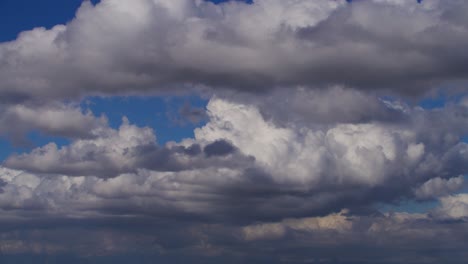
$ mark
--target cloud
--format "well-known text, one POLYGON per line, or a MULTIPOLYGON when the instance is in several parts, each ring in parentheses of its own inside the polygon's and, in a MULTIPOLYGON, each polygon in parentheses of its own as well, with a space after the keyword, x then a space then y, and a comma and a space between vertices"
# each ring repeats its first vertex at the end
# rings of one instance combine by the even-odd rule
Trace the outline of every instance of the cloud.
POLYGON ((78 107, 59 103, 50 103, 52 104, 32 105, 12 104, 0 105, 1 112, 0 117, 0 135, 10 138, 16 142, 24 142, 26 134, 31 131, 38 131, 44 134, 54 136, 60 136, 70 138, 89 138, 97 136, 97 134, 108 126, 107 120, 105 116, 97 117, 93 115, 90 111, 84 111, 78 107))
MULTIPOLYGON (((347 208, 353 211, 371 211, 374 203, 392 203, 405 198, 429 199, 457 191, 462 181, 459 177, 467 172, 467 144, 459 141, 466 131, 466 116, 462 114, 453 116, 453 112, 466 113, 462 105, 434 110, 425 110, 389 102, 399 122, 372 121, 353 124, 344 123, 308 126, 303 123, 285 123, 281 126, 264 117, 257 106, 234 102, 219 98, 212 98, 207 106, 208 124, 195 130, 195 138, 159 146, 152 128, 131 125, 126 118, 118 129, 106 128, 95 138, 75 140, 60 148, 52 143, 24 154, 11 156, 3 163, 7 168, 27 172, 49 181, 56 177, 76 177, 83 180, 85 194, 103 199, 102 210, 116 212, 130 211, 145 215, 149 213, 167 215, 192 214, 197 217, 213 217, 238 222, 319 215, 324 215, 347 208), (112 199, 124 199, 125 203, 118 203, 112 199), (444 124, 432 129, 439 121, 444 124)), ((36 203, 41 199, 31 199, 36 194, 33 188, 27 197, 36 203)), ((81 206, 95 208, 96 198, 92 198, 93 203, 81 206)))
POLYGON ((133 2, 105 0, 95 6, 85 1, 78 11, 75 19, 66 25, 58 25, 49 30, 38 28, 21 33, 17 39, 0 45, 1 78, 0 93, 8 101, 35 99, 68 98, 87 95, 157 92, 162 93, 193 90, 194 85, 222 87, 251 92, 265 91, 275 87, 303 85, 307 87, 327 87, 331 84, 341 84, 363 90, 385 89, 395 93, 416 95, 423 93, 442 83, 465 81, 467 72, 466 57, 462 51, 467 42, 467 22, 459 13, 467 8, 463 1, 425 1, 421 4, 411 1, 357 1, 349 5, 344 1, 271 1, 259 0, 250 5, 234 2, 217 5, 203 1, 175 0, 169 4, 165 1, 138 0, 133 2))
POLYGON ((448 196, 441 198, 441 206, 434 211, 434 215, 438 218, 446 220, 461 220, 468 221, 468 194, 464 193, 465 194, 460 194, 456 195, 448 196))
POLYGON ((251 104, 256 105, 264 117, 271 120, 281 126, 294 124, 303 126, 318 125, 330 125, 340 123, 366 123, 378 121, 385 122, 399 122, 406 118, 403 112, 395 106, 390 105, 383 100, 379 98, 374 94, 360 91, 339 86, 333 86, 323 90, 312 90, 302 87, 286 90, 278 89, 266 95, 242 97, 241 98, 225 96, 229 99, 251 104))
POLYGON ((434 211, 442 213, 436 217, 426 214, 392 213, 368 215, 353 215, 347 210, 318 217, 295 217, 264 222, 257 221, 244 224, 228 224, 224 221, 212 221, 218 212, 213 206, 207 206, 206 200, 224 196, 202 186, 213 185, 212 179, 225 179, 234 175, 218 170, 210 181, 201 182, 201 176, 211 172, 206 169, 204 173, 180 172, 177 180, 173 182, 175 175, 159 173, 121 176, 106 180, 89 177, 41 177, 3 169, 1 176, 9 185, 4 193, 0 194, 0 203, 4 210, 0 219, 4 229, 1 233, 3 255, 33 253, 53 255, 70 253, 88 257, 111 256, 118 254, 151 254, 151 260, 162 258, 172 259, 177 255, 197 257, 207 262, 229 257, 246 259, 249 263, 272 258, 273 263, 279 262, 277 258, 286 258, 328 259, 330 263, 351 263, 361 258, 364 251, 373 248, 373 254, 365 259, 370 261, 378 259, 393 263, 406 261, 418 263, 422 257, 446 263, 459 263, 464 254, 466 222, 459 222, 460 216, 464 217, 462 196, 447 199, 434 211), (410 247, 424 251, 437 246, 440 250, 428 256, 413 250, 409 251, 403 249, 410 247), (198 221, 192 214, 196 212, 203 212, 210 215, 211 221, 198 221), (455 255, 444 254, 449 247, 455 255), (5 210, 5 205, 13 206, 14 210, 5 210), (73 236, 73 240, 63 240, 64 236, 73 236), (439 219, 451 220, 441 225, 439 219), (336 259, 336 252, 341 252, 340 257, 336 259), (444 241, 444 247, 440 248, 440 241, 444 241), (353 245, 353 250, 349 250, 348 245, 353 245), (192 193, 188 193, 188 188, 192 188, 192 193))
POLYGON ((94 176, 102 178, 114 177, 124 173, 135 173, 141 169, 149 169, 159 171, 179 171, 209 167, 211 162, 221 166, 232 167, 245 165, 249 164, 251 159, 240 154, 229 157, 224 157, 235 152, 235 148, 228 142, 221 140, 213 142, 204 142, 203 151, 207 157, 212 159, 206 159, 201 156, 202 146, 196 143, 178 144, 169 143, 166 147, 157 145, 156 136, 150 127, 138 127, 129 123, 128 119, 124 116, 122 124, 117 130, 106 126, 95 132, 95 138, 78 138, 69 145, 59 147, 53 142, 35 149, 30 153, 9 156, 4 162, 5 166, 15 169, 24 170, 34 173, 45 174, 60 174, 70 176, 94 176))
POLYGON ((270 172, 277 177, 276 182, 294 182, 299 184, 312 185, 329 180, 333 182, 359 183, 369 186, 379 185, 389 178, 402 174, 415 174, 420 175, 442 173, 429 170, 429 167, 445 167, 433 158, 438 155, 448 160, 453 158, 454 163, 460 157, 457 151, 464 153, 465 144, 459 142, 460 136, 464 135, 467 123, 466 117, 459 114, 459 118, 451 119, 452 111, 466 111, 466 109, 452 109, 444 111, 426 111, 418 108, 399 111, 394 115, 403 117, 401 122, 382 123, 378 122, 351 124, 334 124, 327 126, 319 126, 315 123, 287 123, 280 126, 266 120, 255 106, 230 102, 222 99, 212 99, 208 105, 208 113, 210 120, 206 126, 195 131, 195 139, 213 141, 219 139, 228 139, 245 154, 252 156, 270 172), (445 123, 432 130, 428 130, 429 122, 433 124, 440 122, 445 123), (403 168, 413 168, 413 173, 398 171, 403 168))
POLYGON ((279 223, 272 223, 252 225, 243 227, 242 231, 244 239, 248 241, 267 239, 278 239, 283 238, 288 232, 308 232, 312 233, 324 231, 325 232, 335 231, 338 233, 345 233, 349 231, 353 228, 352 220, 346 217, 347 212, 343 211, 344 212, 329 215, 322 217, 305 218, 297 219, 288 219, 284 220, 279 223))
POLYGON ((21 154, 11 154, 0 167, 0 248, 4 254, 73 254, 76 262, 84 262, 83 256, 147 255, 151 262, 185 262, 189 258, 200 262, 267 263, 462 263, 466 258, 467 194, 456 194, 463 186, 468 169, 468 144, 463 141, 468 132, 468 105, 463 95, 444 101, 443 107, 427 109, 416 106, 420 95, 439 89, 450 96, 453 88, 463 93, 468 71, 467 56, 463 51, 468 41, 465 1, 422 1, 381 0, 353 1, 258 0, 250 5, 233 1, 217 5, 205 1, 179 0, 102 0, 99 4, 83 3, 72 22, 49 29, 39 28, 23 32, 13 41, 0 44, 0 135, 19 141, 30 131, 69 138, 71 142, 60 146, 53 142, 21 154), (118 128, 111 127, 105 116, 99 117, 78 105, 86 96, 147 95, 176 95, 196 93, 210 99, 206 109, 183 105, 178 114, 201 126, 194 131, 194 137, 160 145, 153 128, 134 125, 125 117, 118 128), (380 212, 377 205, 402 204, 436 201, 435 207, 424 213, 380 212))
POLYGON ((426 182, 414 191, 417 198, 420 199, 427 199, 434 198, 442 196, 453 193, 459 190, 463 187, 464 180, 463 176, 458 176, 460 177, 452 178, 447 180, 439 178, 433 178, 426 182))
POLYGON ((149 145, 154 144, 156 139, 151 128, 140 128, 130 125, 125 118, 123 123, 118 131, 111 129, 104 130, 100 136, 94 139, 79 139, 73 142, 72 146, 67 146, 59 149, 55 143, 50 143, 40 148, 35 149, 29 154, 25 154, 11 157, 4 162, 9 166, 15 168, 19 168, 41 173, 59 173, 67 175, 75 175, 102 174, 103 176, 115 174, 116 171, 122 171, 135 161, 131 157, 132 153, 128 153, 132 147, 149 145))
POLYGON ((429 262, 462 263, 466 254, 466 222, 446 222, 442 224, 427 214, 391 213, 363 216, 353 216, 344 211, 320 217, 290 218, 274 222, 257 223, 246 225, 224 225, 193 221, 175 222, 165 221, 157 218, 143 219, 136 216, 110 220, 109 218, 102 219, 80 218, 74 221, 55 221, 53 229, 42 226, 25 227, 26 223, 22 223, 21 232, 16 231, 18 227, 11 226, 2 215, 2 225, 8 224, 8 231, 2 233, 3 258, 14 254, 31 252, 50 255, 51 260, 59 252, 63 258, 67 253, 78 258, 108 258, 119 254, 128 255, 145 256, 144 260, 176 261, 190 256, 203 263, 210 263, 225 259, 239 261, 243 259, 248 263, 281 263, 285 261, 295 263, 303 263, 304 259, 332 263, 355 263, 362 259, 365 264, 379 261, 385 263, 420 263, 422 259, 429 262), (435 248, 439 249, 428 255, 424 253, 435 248), (62 241, 63 236, 75 238, 62 241), (363 258, 364 251, 369 253, 363 258))

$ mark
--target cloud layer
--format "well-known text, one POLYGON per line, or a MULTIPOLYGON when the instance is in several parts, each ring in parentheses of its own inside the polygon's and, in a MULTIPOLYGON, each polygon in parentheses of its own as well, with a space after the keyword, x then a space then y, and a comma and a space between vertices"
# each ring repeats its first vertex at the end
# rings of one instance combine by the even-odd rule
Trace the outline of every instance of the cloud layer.
MULTIPOLYGON (((263 117, 256 106, 230 102, 219 98, 212 98, 207 107, 208 123, 195 131, 195 138, 159 146, 151 128, 132 126, 126 118, 118 129, 104 128, 95 138, 74 140, 71 144, 60 147, 52 143, 24 154, 10 156, 3 164, 8 168, 32 173, 39 185, 41 180, 66 179, 66 186, 71 186, 73 182, 86 183, 85 194, 100 197, 127 199, 120 209, 123 213, 130 209, 127 203, 138 197, 138 201, 146 201, 140 206, 133 206, 132 211, 146 213, 149 208, 169 207, 175 213, 183 213, 187 210, 199 216, 215 215, 222 218, 227 217, 236 221, 252 221, 266 219, 279 219, 289 216, 324 215, 343 208, 362 210, 380 202, 393 202, 408 198, 429 199, 453 193, 462 187, 464 181, 461 177, 468 169, 468 145, 459 141, 467 125, 467 107, 456 105, 443 110, 428 110, 406 107, 394 115, 406 117, 400 122, 373 122, 353 124, 335 124, 322 127, 312 126, 300 126, 296 123, 281 127, 263 117), (445 124, 437 130, 428 128, 438 120, 445 124), (450 119, 454 112, 464 113, 450 119), (229 203, 232 198, 236 201, 236 205, 229 203)), ((25 200, 42 195, 34 185, 25 200)), ((393 107, 394 103, 388 102, 381 107, 393 107)), ((97 206, 94 198, 89 206, 97 206)), ((59 196, 58 200, 65 202, 64 197, 59 196)), ((42 199, 34 198, 36 204, 42 199)), ((17 188, 8 184, 4 187, 17 188)))
POLYGON ((0 45, 1 78, 0 93, 4 101, 19 101, 34 98, 68 98, 93 94, 142 93, 147 92, 166 93, 175 89, 184 92, 198 85, 254 92, 269 90, 275 87, 301 85, 318 88, 334 84, 340 84, 366 90, 383 90, 404 94, 422 94, 440 84, 466 82, 467 58, 462 48, 468 43, 467 21, 462 14, 467 7, 463 1, 426 0, 419 4, 415 1, 356 1, 350 4, 345 1, 271 1, 259 0, 250 5, 239 2, 230 2, 218 5, 203 1, 181 0, 170 1, 146 0, 129 1, 119 0, 104 0, 95 7, 85 1, 71 22, 51 29, 37 28, 20 34, 17 40, 0 45))

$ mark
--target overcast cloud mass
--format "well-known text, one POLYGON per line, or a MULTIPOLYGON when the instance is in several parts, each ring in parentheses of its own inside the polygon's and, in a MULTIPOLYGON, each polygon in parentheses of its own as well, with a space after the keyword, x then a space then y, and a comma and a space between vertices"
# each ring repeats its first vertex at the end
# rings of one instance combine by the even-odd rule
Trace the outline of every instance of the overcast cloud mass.
MULTIPOLYGON (((0 263, 385 263, 430 263, 463 264, 468 258, 468 131, 468 2, 461 0, 352 0, 255 0, 250 4, 235 0, 217 4, 200 0, 103 0, 95 5, 85 0, 70 22, 50 28, 36 28, 20 33, 14 41, 0 43, 0 137, 13 146, 27 146, 25 150, 8 152, 0 167, 0 263), (208 100, 202 109, 187 102, 168 116, 181 117, 168 126, 197 125, 192 137, 161 143, 158 133, 150 124, 138 124, 124 114, 116 127, 105 113, 94 111, 85 102, 97 97, 182 97, 189 95, 208 100), (31 132, 47 137, 47 143, 31 140, 31 132), (419 103, 431 97, 442 102, 439 106, 419 103)), ((148 120, 159 113, 142 113, 148 120)))

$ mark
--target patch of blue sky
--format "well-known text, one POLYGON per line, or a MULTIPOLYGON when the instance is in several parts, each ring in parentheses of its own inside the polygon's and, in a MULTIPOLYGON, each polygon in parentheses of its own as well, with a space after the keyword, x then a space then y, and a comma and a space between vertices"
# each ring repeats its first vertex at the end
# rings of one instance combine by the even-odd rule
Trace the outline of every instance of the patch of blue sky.
MULTIPOLYGON (((44 27, 49 29, 58 24, 64 24, 73 19, 78 8, 84 0, 67 0, 63 1, 51 0, 42 0, 38 1, 24 0, 0 0, 0 42, 10 41, 15 39, 20 32, 38 27, 44 27)), ((99 3, 99 0, 90 0, 94 4, 99 3)))
POLYGON ((124 116, 128 118, 130 123, 141 127, 146 126, 154 128, 159 144, 164 144, 169 141, 179 141, 185 138, 192 138, 194 129, 203 125, 206 120, 201 120, 197 123, 193 123, 181 114, 181 110, 184 105, 188 105, 193 108, 202 109, 206 109, 207 100, 201 98, 197 96, 159 97, 147 97, 133 96, 129 97, 97 97, 89 98, 82 102, 82 108, 91 110, 97 116, 103 115, 107 116, 110 126, 117 129, 121 124, 124 116))
POLYGON ((463 93, 449 94, 442 92, 444 91, 439 91, 438 93, 432 96, 429 96, 419 101, 419 106, 420 106, 425 109, 433 109, 442 108, 448 105, 449 104, 458 104, 464 97, 468 95, 468 93, 463 93))
POLYGON ((420 106, 425 109, 431 109, 444 108, 446 105, 448 101, 448 99, 444 96, 440 96, 438 97, 434 97, 426 98, 422 100, 419 102, 419 106, 420 106))
POLYGON ((398 204, 379 204, 376 206, 379 211, 383 213, 395 212, 418 213, 424 213, 428 212, 437 206, 440 203, 436 200, 432 201, 419 202, 413 201, 405 201, 398 204))
MULTIPOLYGON (((463 137, 462 138, 462 142, 468 143, 468 135, 463 137)), ((467 131, 467 133, 468 133, 468 132, 467 131)))

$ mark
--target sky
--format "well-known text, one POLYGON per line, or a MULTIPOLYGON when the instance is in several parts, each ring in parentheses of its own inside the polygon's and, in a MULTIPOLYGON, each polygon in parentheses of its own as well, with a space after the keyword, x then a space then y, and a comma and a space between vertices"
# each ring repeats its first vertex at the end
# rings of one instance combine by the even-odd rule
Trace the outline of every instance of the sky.
POLYGON ((0 7, 0 263, 8 263, 370 263, 433 263, 462 264, 468 257, 468 97, 468 58, 464 48, 468 43, 467 1, 413 0, 266 0, 242 1, 160 0, 43 1, 1 0, 0 7))

